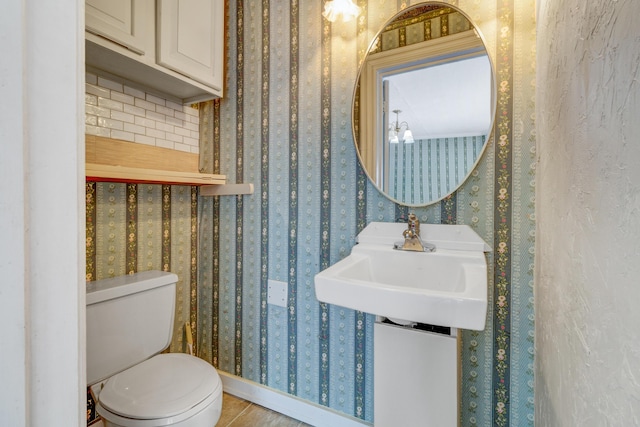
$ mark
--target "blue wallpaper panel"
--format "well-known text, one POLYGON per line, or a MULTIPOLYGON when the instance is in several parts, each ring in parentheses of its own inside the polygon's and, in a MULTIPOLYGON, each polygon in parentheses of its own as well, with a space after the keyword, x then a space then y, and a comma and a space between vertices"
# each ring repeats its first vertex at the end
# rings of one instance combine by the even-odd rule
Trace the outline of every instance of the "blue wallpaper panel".
POLYGON ((226 95, 212 120, 200 120, 212 124, 220 154, 221 171, 232 182, 253 182, 255 194, 242 197, 222 197, 215 202, 201 201, 199 262, 200 296, 211 299, 211 304, 199 301, 199 352, 223 370, 371 422, 373 418, 373 364, 372 316, 318 303, 314 296, 313 275, 347 255, 359 230, 370 221, 391 221, 412 211, 424 222, 470 224, 495 250, 488 257, 490 272, 489 314, 485 332, 462 331, 462 375, 461 422, 463 426, 533 425, 533 317, 532 274, 534 237, 533 182, 535 155, 533 88, 535 56, 535 2, 498 1, 490 3, 467 0, 453 1, 480 26, 497 71, 499 107, 497 125, 480 162, 463 186, 451 197, 426 208, 410 209, 391 202, 368 183, 357 162, 351 131, 351 98, 357 69, 370 40, 382 23, 406 3, 393 0, 358 1, 364 12, 356 22, 331 24, 321 18, 323 1, 228 1, 226 95), (289 308, 267 305, 265 288, 267 278, 289 283, 289 308))

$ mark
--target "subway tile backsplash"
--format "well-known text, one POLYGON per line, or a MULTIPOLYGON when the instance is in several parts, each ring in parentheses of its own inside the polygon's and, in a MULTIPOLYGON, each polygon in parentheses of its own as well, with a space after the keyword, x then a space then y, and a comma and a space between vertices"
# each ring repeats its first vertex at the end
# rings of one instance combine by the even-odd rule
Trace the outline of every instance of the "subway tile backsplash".
POLYGON ((199 153, 199 113, 197 109, 179 104, 126 85, 92 73, 86 73, 85 114, 85 132, 89 134, 194 153, 199 153))

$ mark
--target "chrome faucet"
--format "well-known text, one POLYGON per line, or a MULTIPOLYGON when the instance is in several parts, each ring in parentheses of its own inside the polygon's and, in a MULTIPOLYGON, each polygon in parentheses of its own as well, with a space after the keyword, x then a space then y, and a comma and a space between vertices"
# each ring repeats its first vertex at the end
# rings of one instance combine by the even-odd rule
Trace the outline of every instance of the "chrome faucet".
POLYGON ((394 249, 408 251, 427 252, 431 252, 435 251, 435 245, 423 242, 420 235, 420 222, 414 213, 409 215, 407 227, 403 232, 404 241, 399 241, 394 244, 394 249))

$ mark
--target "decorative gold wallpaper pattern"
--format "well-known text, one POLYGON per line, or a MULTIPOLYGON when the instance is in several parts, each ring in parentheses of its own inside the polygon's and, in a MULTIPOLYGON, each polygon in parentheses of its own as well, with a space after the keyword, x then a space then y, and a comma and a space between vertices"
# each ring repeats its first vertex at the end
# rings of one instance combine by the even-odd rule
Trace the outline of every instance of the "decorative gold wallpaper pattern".
POLYGON ((86 234, 86 249, 87 253, 86 274, 87 281, 134 273, 138 271, 157 270, 170 271, 178 275, 174 334, 170 351, 186 351, 184 325, 190 321, 194 335, 197 333, 197 208, 197 187, 99 182, 87 182, 86 187, 86 234))
MULTIPOLYGON (((313 274, 347 255, 359 230, 370 221, 393 221, 410 210, 384 198, 369 184, 357 162, 351 132, 351 96, 359 63, 379 27, 409 2, 392 0, 358 1, 362 11, 356 22, 331 24, 321 18, 323 1, 294 2, 260 0, 228 3, 226 96, 208 123, 215 123, 213 133, 219 133, 220 169, 233 182, 253 182, 257 192, 240 200, 229 198, 203 202, 201 250, 217 251, 214 257, 201 255, 200 270, 206 273, 208 282, 200 283, 212 305, 200 305, 200 353, 220 369, 372 422, 372 318, 368 315, 318 303, 313 292, 313 274), (289 286, 288 309, 266 304, 266 279, 286 281, 289 286)), ((461 426, 533 426, 533 287, 535 124, 535 2, 461 0, 448 2, 461 8, 481 28, 498 77, 498 108, 496 127, 478 167, 456 193, 438 204, 414 210, 422 222, 470 224, 495 249, 488 257, 491 272, 487 329, 481 332, 462 331, 462 367, 461 426)))

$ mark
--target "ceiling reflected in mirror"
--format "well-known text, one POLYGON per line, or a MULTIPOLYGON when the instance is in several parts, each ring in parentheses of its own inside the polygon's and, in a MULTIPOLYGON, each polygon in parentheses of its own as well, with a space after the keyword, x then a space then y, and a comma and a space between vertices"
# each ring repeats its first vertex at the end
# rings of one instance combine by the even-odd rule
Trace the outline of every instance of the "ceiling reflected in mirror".
POLYGON ((491 65, 487 56, 483 55, 478 57, 464 59, 434 66, 390 75, 383 79, 383 84, 388 81, 389 89, 389 108, 391 112, 398 110, 402 112, 402 120, 408 122, 415 140, 439 138, 454 136, 471 136, 485 134, 491 126, 491 112, 487 107, 491 102, 491 65))

